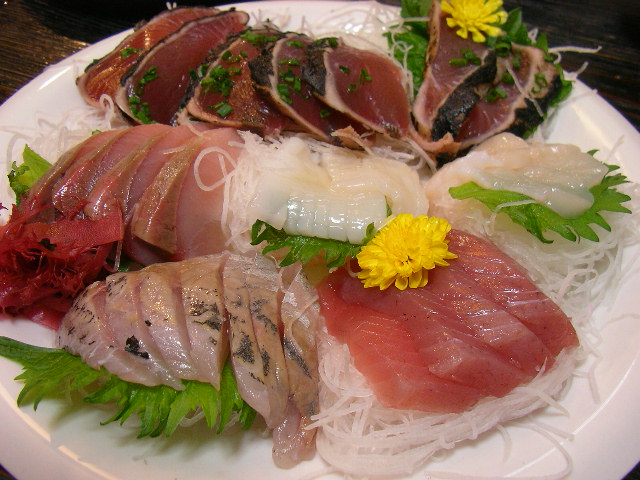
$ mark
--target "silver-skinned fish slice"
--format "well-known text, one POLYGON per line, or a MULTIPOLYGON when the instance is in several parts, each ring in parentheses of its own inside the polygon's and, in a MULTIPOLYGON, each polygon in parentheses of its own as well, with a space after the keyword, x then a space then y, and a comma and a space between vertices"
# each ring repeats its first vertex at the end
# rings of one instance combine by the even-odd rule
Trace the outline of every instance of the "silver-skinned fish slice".
POLYGON ((207 376, 207 381, 219 389, 220 384, 220 375, 229 353, 229 344, 228 323, 224 301, 222 278, 222 269, 227 258, 227 254, 219 254, 198 257, 180 262, 179 276, 181 299, 188 334, 190 343, 191 357, 195 365, 202 374, 207 376))

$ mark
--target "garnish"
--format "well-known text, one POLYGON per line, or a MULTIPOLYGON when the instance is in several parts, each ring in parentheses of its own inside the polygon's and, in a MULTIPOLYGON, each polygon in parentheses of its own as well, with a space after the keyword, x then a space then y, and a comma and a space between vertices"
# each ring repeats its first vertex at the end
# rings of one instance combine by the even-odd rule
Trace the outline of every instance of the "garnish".
POLYGON ((145 88, 148 83, 158 78, 157 66, 153 66, 148 69, 142 77, 136 86, 133 93, 128 98, 130 108, 134 116, 143 123, 146 124, 155 123, 151 117, 151 114, 148 103, 141 100, 145 88))
POLYGON ((449 265, 446 260, 456 258, 455 254, 448 251, 448 242, 445 238, 451 227, 446 220, 422 215, 415 217, 410 214, 404 213, 398 215, 386 225, 363 247, 356 257, 362 270, 358 274, 365 287, 379 287, 382 291, 392 285, 401 290, 422 287, 428 283, 428 270, 441 266, 449 265))
POLYGON ((13 162, 11 170, 8 175, 9 186, 14 192, 16 196, 16 205, 19 205, 21 198, 28 190, 52 165, 26 145, 22 152, 23 163, 18 166, 13 162))
POLYGON ((392 49, 394 58, 408 69, 412 74, 415 95, 418 90, 423 78, 426 54, 429 40, 426 21, 419 21, 414 19, 427 17, 431 4, 431 0, 403 0, 401 4, 401 18, 406 19, 401 25, 395 25, 390 32, 385 33, 389 45, 392 49))
POLYGON ((470 33, 473 41, 482 44, 487 40, 487 36, 492 37, 496 37, 500 35, 501 31, 500 27, 507 19, 507 15, 502 7, 503 3, 502 0, 449 0, 451 1, 444 0, 441 5, 444 12, 450 15, 447 19, 447 25, 452 28, 457 28, 456 32, 459 37, 467 39, 470 33))
POLYGON ((137 49, 133 47, 129 46, 124 48, 119 52, 122 60, 126 59, 130 56, 140 52, 141 50, 142 49, 137 49))
POLYGON ((222 372, 219 392, 210 384, 184 379, 185 390, 179 391, 164 385, 150 387, 124 381, 104 369, 96 370, 84 363, 80 358, 60 349, 47 348, 29 345, 6 337, 0 337, 0 355, 22 364, 24 372, 15 378, 25 383, 17 399, 18 406, 33 403, 35 410, 44 397, 54 395, 62 396, 77 391, 85 403, 94 404, 113 403, 119 407, 119 411, 101 424, 118 421, 122 424, 133 414, 137 414, 140 423, 138 437, 156 437, 162 434, 169 436, 174 432, 182 419, 199 409, 203 412, 208 426, 220 433, 228 424, 233 412, 237 412, 239 421, 243 429, 249 429, 257 413, 242 400, 230 367, 226 364, 222 372))
MULTIPOLYGON (((299 261, 304 264, 308 263, 314 257, 324 251, 324 258, 326 266, 330 268, 338 267, 344 264, 347 258, 354 258, 362 246, 343 241, 298 235, 290 235, 281 229, 277 229, 262 220, 258 220, 252 225, 251 238, 251 245, 258 245, 263 242, 267 242, 267 246, 262 249, 263 256, 272 251, 288 248, 289 252, 280 263, 280 266, 287 266, 299 261)), ((373 224, 367 228, 367 239, 373 230, 373 224)))
POLYGON ((603 211, 626 213, 632 213, 622 203, 629 201, 630 197, 617 191, 614 187, 627 182, 627 178, 622 174, 609 175, 612 171, 618 170, 619 166, 607 165, 609 170, 600 183, 590 189, 594 199, 593 205, 577 218, 565 218, 544 205, 538 203, 529 196, 511 191, 486 189, 481 187, 474 182, 469 182, 449 189, 451 196, 456 199, 464 199, 473 198, 480 201, 493 212, 503 212, 509 216, 513 222, 521 225, 543 243, 553 243, 542 235, 548 230, 554 231, 571 242, 583 238, 596 242, 600 240, 590 225, 595 223, 607 231, 611 230, 610 226, 598 212, 603 211))
POLYGON ((449 64, 453 66, 466 66, 470 63, 473 65, 477 66, 481 65, 482 61, 480 57, 478 57, 474 51, 470 49, 461 49, 460 51, 461 57, 457 58, 454 58, 449 61, 449 64))

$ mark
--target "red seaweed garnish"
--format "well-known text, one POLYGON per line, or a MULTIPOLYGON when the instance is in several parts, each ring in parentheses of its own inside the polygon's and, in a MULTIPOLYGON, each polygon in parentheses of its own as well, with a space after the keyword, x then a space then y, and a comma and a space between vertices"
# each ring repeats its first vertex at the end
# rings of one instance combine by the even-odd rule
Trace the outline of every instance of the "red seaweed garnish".
POLYGON ((121 212, 118 208, 111 213, 97 219, 59 217, 50 222, 37 221, 43 217, 43 210, 53 207, 29 208, 14 208, 9 222, 0 228, 0 310, 11 315, 20 315, 52 328, 57 328, 59 321, 71 305, 74 297, 88 285, 109 270, 108 258, 114 246, 123 239, 124 224, 121 212))

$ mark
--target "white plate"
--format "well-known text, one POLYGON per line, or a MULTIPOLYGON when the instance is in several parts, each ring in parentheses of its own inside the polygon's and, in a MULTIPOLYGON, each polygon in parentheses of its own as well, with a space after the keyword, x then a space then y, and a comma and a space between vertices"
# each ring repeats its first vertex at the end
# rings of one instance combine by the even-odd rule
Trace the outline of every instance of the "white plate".
MULTIPOLYGON (((13 378, 20 373, 19 366, 0 357, 0 462, 21 480, 63 479, 72 480, 112 479, 116 480, 231 479, 298 479, 322 471, 325 467, 319 458, 290 470, 277 470, 271 460, 271 439, 258 429, 218 438, 198 426, 179 431, 170 439, 136 439, 132 427, 100 426, 99 422, 110 416, 108 411, 90 407, 73 410, 63 401, 43 401, 35 413, 31 407, 17 408, 15 400, 21 387, 13 378)), ((570 433, 569 437, 554 435, 573 461, 572 480, 616 480, 624 476, 640 458, 640 415, 637 405, 640 394, 640 330, 637 326, 638 306, 636 283, 640 283, 640 273, 636 269, 609 304, 600 306, 595 313, 596 323, 602 327, 602 340, 598 348, 603 359, 594 372, 600 400, 595 400, 585 379, 576 378, 562 404, 571 415, 566 416, 550 410, 536 416, 536 420, 570 433)), ((585 150, 599 149, 603 158, 613 151, 612 157, 633 180, 640 180, 640 164, 636 161, 640 146, 640 135, 618 112, 582 84, 578 84, 570 100, 557 114, 552 124, 549 140, 576 144, 585 150)), ((504 439, 495 432, 460 446, 442 459, 427 466, 427 470, 444 470, 477 475, 540 475, 562 471, 567 461, 551 441, 527 428, 511 426, 507 429, 512 442, 511 453, 504 459, 504 439)), ((58 119, 71 108, 84 105, 74 86, 75 75, 93 58, 98 58, 116 45, 122 34, 98 43, 51 67, 8 100, 0 109, 0 147, 6 147, 12 137, 3 127, 16 127, 27 132, 39 127, 38 118, 58 119)), ((352 18, 351 27, 356 28, 364 10, 352 2, 280 1, 238 4, 238 8, 278 20, 282 28, 299 28, 303 14, 329 29, 336 19, 352 18), (290 13, 290 23, 282 23, 290 13)), ((31 343, 52 346, 53 333, 27 321, 0 321, 0 334, 31 343)), ((6 181, 3 173, 0 188, 3 203, 7 204, 6 181)), ((638 258, 640 252, 635 248, 626 253, 629 259, 638 258)), ((321 478, 341 478, 336 475, 326 475, 321 478)), ((426 478, 422 471, 415 478, 426 478)))

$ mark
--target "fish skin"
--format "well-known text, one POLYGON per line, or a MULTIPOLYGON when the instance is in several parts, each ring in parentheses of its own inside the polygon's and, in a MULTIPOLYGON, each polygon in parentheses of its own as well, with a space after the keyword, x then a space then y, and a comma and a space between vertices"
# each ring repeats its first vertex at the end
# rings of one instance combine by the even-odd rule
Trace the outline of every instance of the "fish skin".
POLYGON ((221 372, 229 354, 229 343, 228 320, 223 294, 222 271, 227 258, 227 254, 201 256, 179 262, 180 288, 181 299, 185 317, 185 321, 190 343, 191 357, 200 372, 208 377, 206 381, 219 388, 221 372))

